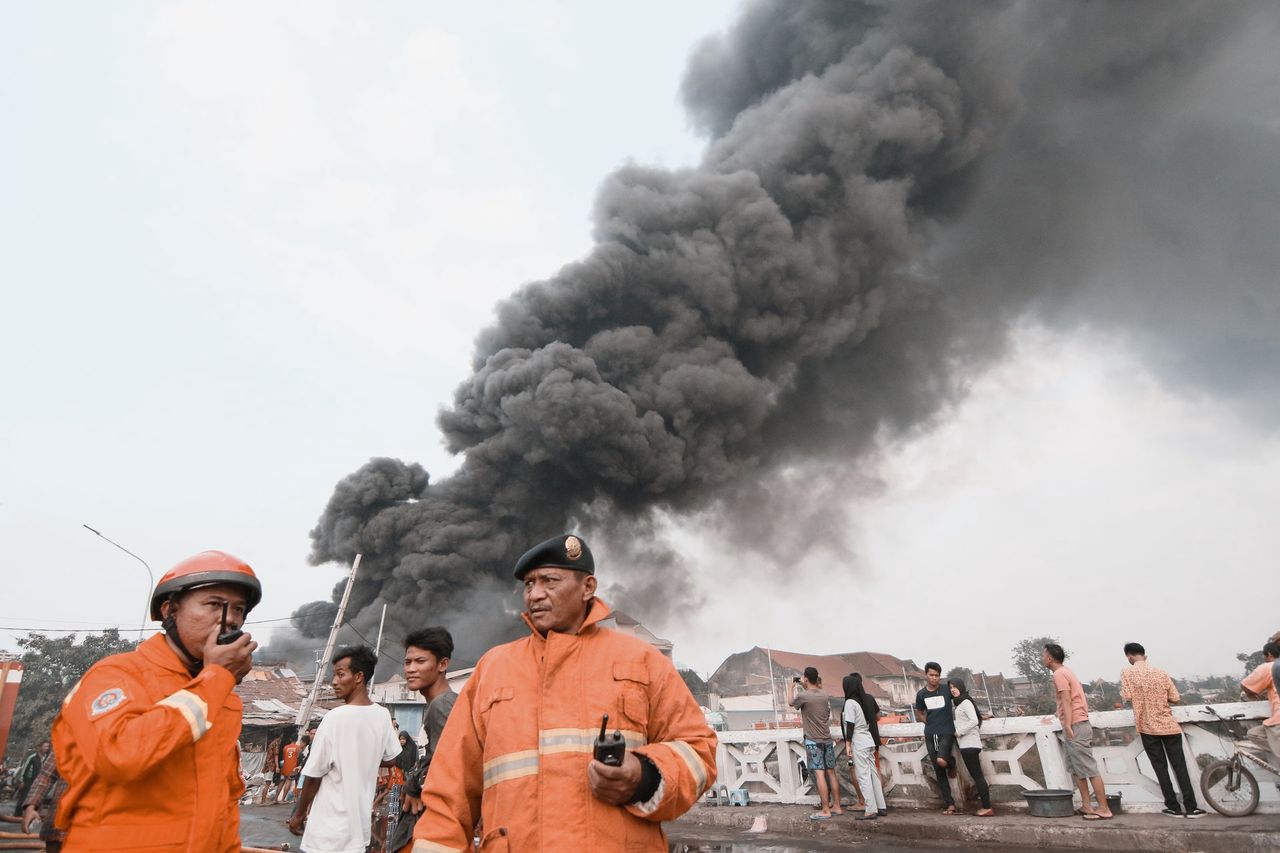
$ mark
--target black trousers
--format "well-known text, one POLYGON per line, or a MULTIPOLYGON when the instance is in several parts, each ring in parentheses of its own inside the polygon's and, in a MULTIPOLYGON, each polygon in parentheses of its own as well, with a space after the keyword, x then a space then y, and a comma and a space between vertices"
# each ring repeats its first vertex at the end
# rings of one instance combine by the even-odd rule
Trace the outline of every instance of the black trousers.
POLYGON ((1198 807, 1185 760, 1181 735, 1157 735, 1141 734, 1142 743, 1158 780, 1167 808, 1177 811, 1184 810, 1188 812, 1198 807), (1170 778, 1169 765, 1173 768, 1183 800, 1183 806, 1180 806, 1170 778))
POLYGON ((980 759, 981 748, 961 748, 960 751, 966 767, 975 784, 983 810, 990 809, 991 805, 989 787, 984 775, 980 759))
POLYGON ((953 754, 954 734, 941 734, 939 735, 925 735, 925 741, 929 762, 934 770, 944 802, 949 806, 955 805, 948 778, 948 768, 952 766, 955 760, 953 754), (935 760, 941 756, 947 763, 948 767, 940 767, 935 760))
POLYGON ((29 782, 19 788, 14 812, 14 817, 21 817, 24 810, 24 802, 33 783, 29 782))

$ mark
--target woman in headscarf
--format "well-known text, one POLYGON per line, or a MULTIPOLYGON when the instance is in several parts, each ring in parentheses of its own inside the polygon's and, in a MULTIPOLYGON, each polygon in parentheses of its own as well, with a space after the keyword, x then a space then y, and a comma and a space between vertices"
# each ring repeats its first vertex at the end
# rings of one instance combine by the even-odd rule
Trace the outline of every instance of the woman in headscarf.
POLYGON ((982 746, 980 734, 981 715, 975 702, 969 694, 963 680, 953 679, 948 682, 954 705, 954 721, 957 744, 966 767, 976 786, 982 807, 976 814, 983 817, 995 815, 990 799, 989 788, 983 772, 980 756, 982 746))
POLYGON ((396 761, 397 765, 406 777, 413 773, 418 761, 419 753, 418 746, 407 732, 401 731, 398 736, 402 751, 396 761))
POLYGON ((845 701, 843 714, 845 739, 865 805, 864 814, 855 820, 870 820, 887 814, 882 784, 879 774, 875 767, 875 753, 877 748, 878 734, 873 736, 872 721, 876 718, 868 711, 875 701, 866 694, 861 674, 855 673, 843 678, 845 701))

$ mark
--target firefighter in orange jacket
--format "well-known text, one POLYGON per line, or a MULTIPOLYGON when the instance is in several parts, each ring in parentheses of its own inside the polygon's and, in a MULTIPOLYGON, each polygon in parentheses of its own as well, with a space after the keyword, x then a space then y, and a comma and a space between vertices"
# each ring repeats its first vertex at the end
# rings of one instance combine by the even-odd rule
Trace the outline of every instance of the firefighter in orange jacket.
POLYGON ((217 644, 225 620, 228 633, 240 629, 246 615, 261 599, 261 587, 251 568, 237 557, 209 550, 179 563, 162 578, 152 596, 151 617, 163 623, 164 633, 152 636, 131 652, 108 657, 93 666, 67 696, 52 728, 57 763, 68 785, 54 823, 67 832, 63 853, 113 850, 152 853, 240 851, 238 800, 244 790, 238 761, 242 706, 232 689, 249 670, 256 643, 246 633, 226 644, 217 644))
POLYGON ((668 851, 661 824, 686 812, 715 780, 716 739, 701 710, 670 661, 648 643, 599 626, 611 611, 595 594, 594 564, 590 551, 578 536, 559 536, 530 550, 517 562, 515 576, 523 582, 529 637, 492 649, 478 663, 451 714, 427 777, 423 800, 426 809, 415 830, 412 853, 471 851, 474 828, 483 821, 482 851, 668 851), (628 747, 621 766, 609 766, 592 758, 603 714, 609 714, 609 731, 620 729, 628 747))

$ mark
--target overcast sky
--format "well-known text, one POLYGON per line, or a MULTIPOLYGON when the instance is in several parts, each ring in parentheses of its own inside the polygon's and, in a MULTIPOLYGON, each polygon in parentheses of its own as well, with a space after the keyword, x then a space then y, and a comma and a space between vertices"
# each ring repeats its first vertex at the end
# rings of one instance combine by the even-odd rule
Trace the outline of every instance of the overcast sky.
MULTIPOLYGON (((627 160, 671 167, 697 162, 704 143, 689 129, 676 92, 692 44, 731 22, 738 3, 513 4, 502 12, 465 4, 230 4, 9 5, 0 28, 0 272, 5 303, 0 319, 0 532, 7 581, 0 602, 0 645, 13 648, 16 628, 137 627, 149 585, 142 567, 80 527, 87 522, 147 559, 156 573, 201 548, 224 548, 252 562, 267 590, 255 619, 285 618, 300 603, 325 597, 341 571, 307 566, 308 534, 337 481, 374 455, 420 461, 437 479, 457 464, 442 450, 433 418, 468 372, 472 341, 502 297, 590 248, 589 215, 598 180, 627 160)), ((758 645, 813 652, 869 650, 1011 673, 1008 649, 1027 635, 1060 636, 1082 677, 1118 677, 1123 642, 1138 639, 1174 674, 1237 672, 1236 658, 1280 625, 1263 583, 1273 577, 1280 543, 1280 434, 1206 390, 1164 386, 1120 331, 1054 331, 1030 323, 1017 332, 1015 350, 933 429, 892 445, 846 502, 855 554, 801 553, 790 575, 750 562, 695 522, 672 521, 678 541, 697 556, 706 604, 692 617, 652 626, 675 641, 677 659, 707 673, 728 654, 758 645)))

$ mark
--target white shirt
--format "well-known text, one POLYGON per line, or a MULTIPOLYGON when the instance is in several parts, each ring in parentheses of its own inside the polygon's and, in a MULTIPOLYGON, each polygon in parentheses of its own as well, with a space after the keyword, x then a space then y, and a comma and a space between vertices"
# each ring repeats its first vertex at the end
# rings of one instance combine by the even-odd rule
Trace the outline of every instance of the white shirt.
POLYGON ((345 705, 329 711, 319 724, 302 776, 320 779, 320 788, 312 802, 300 848, 307 853, 363 853, 370 841, 371 811, 380 763, 399 756, 401 748, 387 709, 376 704, 364 706, 345 705))
POLYGON ((967 700, 955 706, 954 715, 954 722, 958 745, 960 749, 982 748, 981 738, 979 732, 980 720, 977 715, 974 702, 967 700))
POLYGON ((847 699, 844 706, 843 717, 846 724, 850 726, 853 730, 852 747, 859 749, 874 749, 876 745, 871 733, 869 725, 862 707, 856 700, 847 699))

